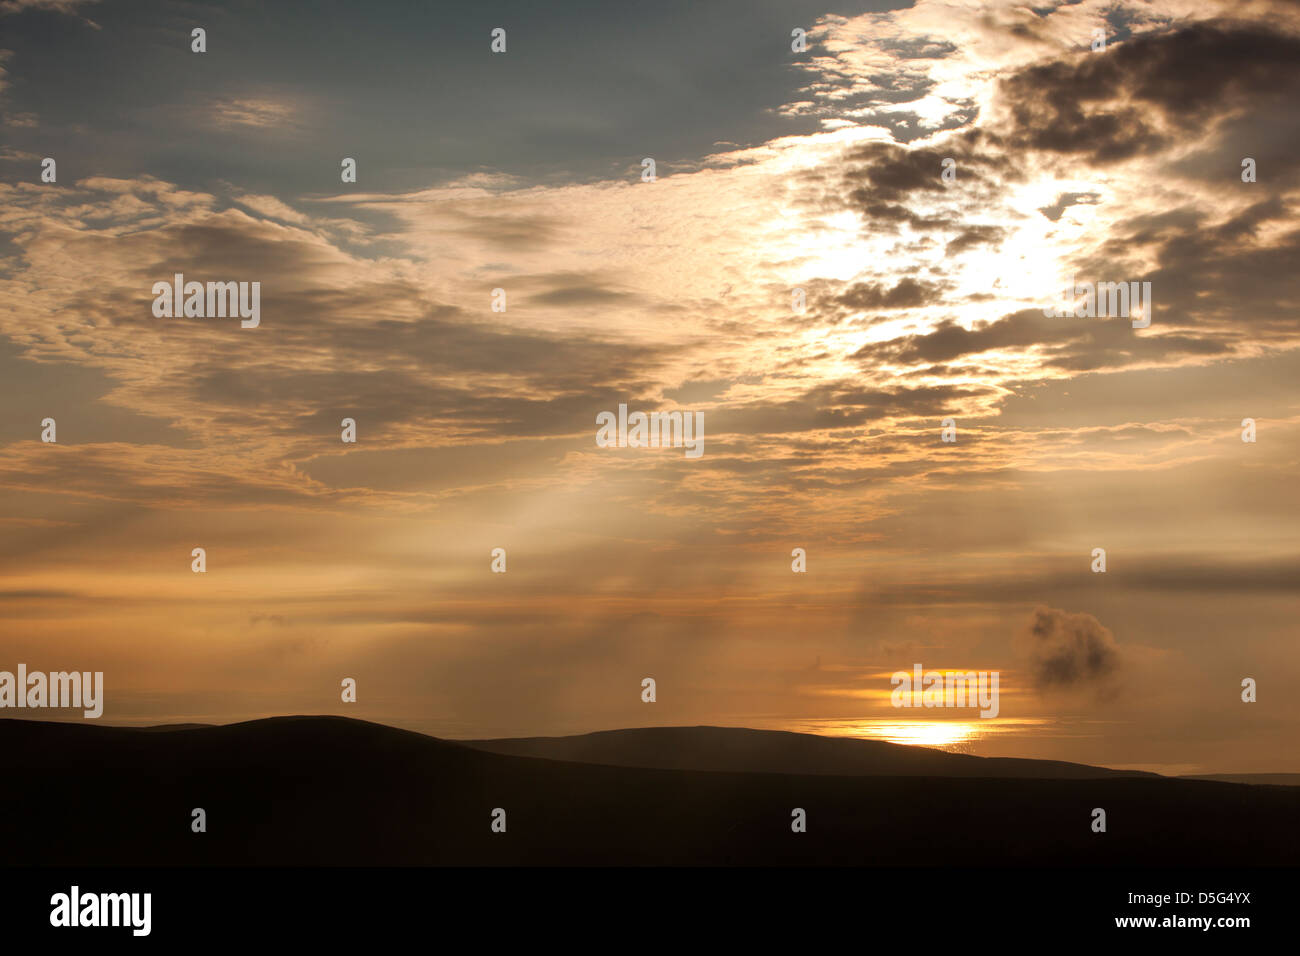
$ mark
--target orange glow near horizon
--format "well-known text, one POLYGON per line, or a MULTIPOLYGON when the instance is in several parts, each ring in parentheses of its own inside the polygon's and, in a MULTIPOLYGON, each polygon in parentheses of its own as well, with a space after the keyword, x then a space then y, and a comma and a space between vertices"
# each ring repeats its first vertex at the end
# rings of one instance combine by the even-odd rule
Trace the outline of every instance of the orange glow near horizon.
POLYGON ((890 743, 967 752, 972 746, 993 736, 1013 732, 1023 734, 1046 729, 1053 721, 1033 718, 949 719, 872 719, 815 720, 799 722, 799 726, 786 728, 798 732, 884 741, 890 743))

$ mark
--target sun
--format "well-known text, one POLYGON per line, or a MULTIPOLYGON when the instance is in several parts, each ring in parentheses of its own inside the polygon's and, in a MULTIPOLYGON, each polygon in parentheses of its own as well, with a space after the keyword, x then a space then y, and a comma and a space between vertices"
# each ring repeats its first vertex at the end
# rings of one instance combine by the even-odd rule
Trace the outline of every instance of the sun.
POLYGON ((969 743, 984 736, 984 729, 976 721, 938 720, 918 720, 896 721, 881 720, 860 722, 851 732, 856 736, 900 744, 943 748, 969 743))

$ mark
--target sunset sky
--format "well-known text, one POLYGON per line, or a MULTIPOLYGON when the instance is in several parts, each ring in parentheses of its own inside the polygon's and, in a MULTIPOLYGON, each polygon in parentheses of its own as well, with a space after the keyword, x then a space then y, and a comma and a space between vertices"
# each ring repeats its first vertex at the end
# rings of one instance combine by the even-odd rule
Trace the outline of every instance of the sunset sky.
POLYGON ((104 723, 225 722, 283 713, 339 713, 454 738, 563 734, 630 726, 716 724, 906 739, 989 755, 1049 758, 1173 772, 1298 772, 1300 519, 1300 228, 1295 153, 1300 140, 1300 7, 1276 1, 802 3, 232 4, 3 0, 0 24, 0 667, 105 672, 104 723), (892 708, 889 674, 913 667, 1001 672, 1001 714, 892 708), (260 327, 225 318, 154 318, 152 287, 179 272, 194 280, 261 282, 260 327), (596 415, 628 409, 703 411, 705 451, 597 447, 596 415), (1069 280, 1151 282, 1151 327, 1120 318, 1045 318, 1069 280), (342 678, 356 678, 358 703, 340 702, 342 678), (1258 680, 1258 703, 1241 702, 1242 678, 1258 680), (357 159, 357 183, 339 181, 343 157, 357 159), (489 51, 492 28, 507 29, 507 52, 489 51), (207 53, 191 53, 192 28, 207 30, 207 53), (641 702, 641 678, 656 678, 657 702, 641 702), (356 419, 357 443, 340 441, 342 418, 356 419), (792 548, 807 550, 807 573, 791 572, 792 548), (207 573, 190 571, 194 547, 207 549, 207 573), (57 160, 57 182, 41 182, 42 158, 57 160), (791 52, 793 28, 807 30, 808 51, 791 52), (57 420, 57 443, 40 441, 45 417, 57 420), (489 569, 496 547, 507 550, 508 572, 489 569), (1257 421, 1258 441, 1242 442, 1242 419, 1257 421))

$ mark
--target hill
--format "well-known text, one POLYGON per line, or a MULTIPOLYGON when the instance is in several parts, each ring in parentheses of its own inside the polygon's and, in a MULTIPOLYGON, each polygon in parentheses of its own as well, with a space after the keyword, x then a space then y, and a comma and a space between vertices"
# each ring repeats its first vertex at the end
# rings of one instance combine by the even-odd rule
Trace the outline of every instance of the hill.
POLYGON ((384 726, 336 717, 285 717, 230 725, 158 731, 0 719, 6 786, 0 790, 0 864, 88 865, 685 864, 930 866, 935 865, 1294 865, 1300 862, 1300 789, 1108 774, 1089 778, 795 774, 604 766, 495 753, 384 726), (208 833, 191 833, 191 808, 206 809, 208 833), (1107 809, 1108 833, 1090 831, 1092 808, 1107 809), (807 810, 807 833, 791 833, 791 810, 807 810), (506 809, 507 833, 490 831, 492 810, 506 809))
POLYGON ((1157 776, 1149 773, 1116 770, 1066 762, 1010 758, 986 758, 921 747, 852 738, 738 728, 700 726, 626 729, 572 736, 457 741, 489 752, 593 764, 678 770, 885 776, 923 776, 1080 779, 1121 776, 1157 776))

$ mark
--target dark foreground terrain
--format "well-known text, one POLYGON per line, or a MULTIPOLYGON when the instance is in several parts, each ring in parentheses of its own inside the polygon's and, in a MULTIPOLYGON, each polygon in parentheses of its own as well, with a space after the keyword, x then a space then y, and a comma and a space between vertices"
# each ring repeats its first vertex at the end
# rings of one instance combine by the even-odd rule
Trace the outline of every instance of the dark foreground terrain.
POLYGON ((547 740, 454 743, 374 724, 335 717, 285 717, 224 726, 145 730, 0 719, 0 865, 284 864, 857 864, 895 866, 1102 865, 1294 865, 1300 862, 1300 788, 1131 775, 1048 761, 993 761, 876 743, 714 728, 663 728, 547 740), (1108 833, 1094 833, 1089 826, 1095 806, 1107 810, 1108 833), (791 833, 791 809, 807 810, 808 832, 791 833), (207 833, 191 833, 191 809, 207 812, 207 833), (507 833, 491 832, 492 810, 507 813, 507 833), (555 759, 491 752, 504 749, 562 757, 555 759), (614 766, 628 759, 653 766, 614 766))
POLYGON ((787 732, 718 727, 656 727, 606 731, 566 737, 512 738, 458 741, 473 747, 499 753, 596 764, 676 770, 700 770, 802 774, 983 777, 1088 778, 1125 776, 1156 777, 1140 771, 1120 771, 1069 762, 1011 758, 988 758, 878 741, 787 732))

